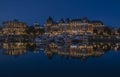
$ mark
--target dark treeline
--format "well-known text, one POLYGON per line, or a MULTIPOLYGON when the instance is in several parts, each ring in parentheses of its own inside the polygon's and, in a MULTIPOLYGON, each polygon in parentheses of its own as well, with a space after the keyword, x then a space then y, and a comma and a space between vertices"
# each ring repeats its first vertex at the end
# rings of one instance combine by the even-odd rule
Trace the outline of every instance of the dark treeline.
POLYGON ((39 28, 41 27, 40 26, 37 28, 34 27, 36 26, 27 26, 26 31, 27 34, 30 35, 42 35, 46 32, 45 31, 44 27, 39 28))

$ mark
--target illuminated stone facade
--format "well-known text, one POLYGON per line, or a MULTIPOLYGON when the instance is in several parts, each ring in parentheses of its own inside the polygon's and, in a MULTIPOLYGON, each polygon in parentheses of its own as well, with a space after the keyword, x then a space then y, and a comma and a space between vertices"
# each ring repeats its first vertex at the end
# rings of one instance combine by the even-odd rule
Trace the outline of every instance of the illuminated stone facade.
POLYGON ((71 19, 65 19, 67 20, 61 19, 60 21, 56 22, 55 22, 50 16, 45 24, 45 28, 46 34, 56 35, 64 33, 73 34, 71 35, 76 34, 74 35, 79 34, 93 34, 93 30, 95 29, 99 32, 103 31, 104 24, 102 23, 104 22, 98 21, 91 21, 86 18, 79 19, 75 19, 69 20, 71 19))
POLYGON ((3 35, 22 35, 26 34, 26 30, 27 24, 23 22, 19 22, 18 20, 12 20, 14 21, 9 21, 3 22, 3 27, 2 31, 3 35))

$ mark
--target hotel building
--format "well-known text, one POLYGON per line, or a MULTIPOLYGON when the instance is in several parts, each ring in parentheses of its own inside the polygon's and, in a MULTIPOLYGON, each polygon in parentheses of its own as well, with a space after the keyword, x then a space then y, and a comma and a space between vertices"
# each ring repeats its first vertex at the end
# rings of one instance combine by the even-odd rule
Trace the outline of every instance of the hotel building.
POLYGON ((3 22, 3 27, 2 31, 3 35, 22 35, 26 34, 26 30, 27 24, 23 22, 19 22, 19 21, 15 19, 16 20, 3 22))
POLYGON ((67 20, 61 19, 60 21, 56 22, 50 17, 46 20, 48 21, 45 23, 45 28, 46 34, 49 34, 53 36, 56 35, 66 33, 71 35, 75 35, 88 34, 93 34, 93 31, 94 29, 97 30, 98 33, 103 32, 104 28, 103 30, 104 25, 103 22, 99 21, 91 21, 86 18, 78 19, 65 19, 67 20))

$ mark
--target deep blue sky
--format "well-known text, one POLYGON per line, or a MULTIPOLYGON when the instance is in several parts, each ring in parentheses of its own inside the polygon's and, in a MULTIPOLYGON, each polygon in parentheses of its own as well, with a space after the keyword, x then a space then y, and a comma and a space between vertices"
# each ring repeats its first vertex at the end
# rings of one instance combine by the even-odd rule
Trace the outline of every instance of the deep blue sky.
POLYGON ((92 20, 97 20, 95 19, 102 20, 106 25, 119 26, 120 26, 120 1, 118 0, 0 0, 0 23, 2 23, 2 21, 10 20, 15 19, 15 18, 21 20, 19 21, 24 21, 31 25, 35 22, 44 23, 48 17, 48 16, 52 16, 55 20, 59 20, 59 19, 68 17, 71 18, 76 18, 87 17, 92 20))

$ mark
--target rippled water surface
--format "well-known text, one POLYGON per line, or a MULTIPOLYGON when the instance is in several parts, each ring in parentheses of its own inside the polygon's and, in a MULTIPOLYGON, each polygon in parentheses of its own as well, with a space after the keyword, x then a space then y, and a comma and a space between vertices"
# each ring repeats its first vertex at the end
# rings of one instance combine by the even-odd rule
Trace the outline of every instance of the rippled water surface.
POLYGON ((0 56, 0 76, 3 77, 46 77, 89 77, 101 77, 105 76, 108 77, 112 76, 119 77, 120 75, 120 44, 118 43, 98 43, 80 44, 54 44, 56 43, 44 44, 26 43, 1 43, 0 56))

